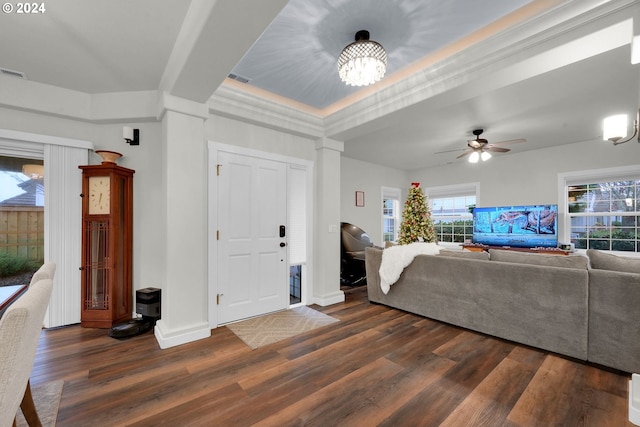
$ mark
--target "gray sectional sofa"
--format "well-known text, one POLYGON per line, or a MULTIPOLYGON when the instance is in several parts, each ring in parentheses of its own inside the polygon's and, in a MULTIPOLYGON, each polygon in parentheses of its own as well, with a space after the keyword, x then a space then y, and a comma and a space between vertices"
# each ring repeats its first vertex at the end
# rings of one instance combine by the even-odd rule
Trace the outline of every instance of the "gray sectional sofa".
POLYGON ((366 248, 366 267, 369 301, 386 305, 465 328, 572 357, 628 372, 640 372, 640 260, 623 258, 597 251, 588 251, 588 257, 580 255, 563 256, 496 250, 484 252, 441 251, 440 255, 420 255, 406 268, 387 294, 381 291, 379 273, 383 251, 378 248, 366 248))

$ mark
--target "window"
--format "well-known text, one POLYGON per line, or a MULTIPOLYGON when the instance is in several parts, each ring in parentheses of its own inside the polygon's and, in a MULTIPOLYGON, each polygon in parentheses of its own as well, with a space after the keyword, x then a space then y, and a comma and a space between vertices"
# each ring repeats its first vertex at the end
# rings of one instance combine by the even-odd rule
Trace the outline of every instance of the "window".
POLYGON ((640 224, 640 176, 636 179, 600 181, 580 184, 568 185, 566 192, 571 241, 577 249, 592 249, 633 252, 640 252, 639 234, 640 224))
POLYGON ((288 171, 287 187, 288 220, 289 225, 287 231, 289 242, 288 246, 290 274, 289 276, 290 292, 289 305, 297 304, 302 302, 302 279, 303 273, 306 269, 307 259, 307 172, 305 167, 299 165, 289 164, 288 171))
POLYGON ((71 324, 80 322, 80 276, 76 267, 81 264, 81 225, 81 198, 77 196, 82 192, 82 185, 77 166, 88 164, 88 150, 94 148, 90 142, 50 136, 0 129, 0 155, 4 156, 42 160, 45 166, 46 186, 44 213, 44 260, 58 260, 51 300, 56 302, 50 306, 43 323, 46 328, 71 324))
POLYGON ((44 261, 44 169, 43 160, 0 155, 0 224, 5 225, 0 227, 0 258, 5 266, 4 277, 0 282, 1 287, 5 279, 10 283, 20 277, 28 282, 30 277, 44 261))
POLYGON ((383 241, 394 241, 397 239, 398 223, 397 219, 399 202, 397 199, 383 199, 383 241))
POLYGON ((559 210, 561 233, 565 242, 572 242, 577 249, 593 249, 640 253, 639 235, 640 221, 640 165, 563 173, 558 175, 559 210))
POLYGON ((450 186, 429 188, 427 191, 433 221, 438 242, 461 243, 472 240, 473 234, 473 223, 472 208, 476 206, 478 184, 475 183, 450 186))
POLYGON ((382 228, 383 242, 392 242, 397 241, 400 217, 400 201, 401 193, 400 189, 394 188, 388 188, 382 187, 382 228))

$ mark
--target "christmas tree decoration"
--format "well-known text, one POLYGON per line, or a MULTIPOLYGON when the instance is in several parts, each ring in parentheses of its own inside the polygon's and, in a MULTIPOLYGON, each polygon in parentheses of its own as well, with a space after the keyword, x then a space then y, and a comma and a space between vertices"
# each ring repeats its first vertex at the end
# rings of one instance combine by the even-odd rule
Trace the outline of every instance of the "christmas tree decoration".
POLYGON ((409 191, 408 197, 404 205, 403 216, 400 228, 398 242, 400 245, 404 245, 417 242, 425 242, 429 243, 436 242, 436 236, 433 222, 431 217, 431 213, 422 190, 419 183, 413 182, 409 191))

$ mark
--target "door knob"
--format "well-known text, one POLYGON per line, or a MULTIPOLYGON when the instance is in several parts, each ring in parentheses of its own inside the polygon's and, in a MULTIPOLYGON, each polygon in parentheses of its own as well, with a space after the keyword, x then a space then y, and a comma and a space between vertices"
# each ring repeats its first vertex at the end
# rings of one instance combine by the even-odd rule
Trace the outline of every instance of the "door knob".
POLYGON ((286 243, 285 242, 281 242, 280 245, 280 247, 285 247, 286 245, 286 243))

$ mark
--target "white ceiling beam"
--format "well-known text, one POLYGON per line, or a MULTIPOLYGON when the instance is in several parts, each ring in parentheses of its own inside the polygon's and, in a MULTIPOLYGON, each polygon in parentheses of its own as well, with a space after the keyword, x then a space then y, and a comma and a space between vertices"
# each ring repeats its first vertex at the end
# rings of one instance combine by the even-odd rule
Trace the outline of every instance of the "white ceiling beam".
POLYGON ((231 1, 193 0, 188 11, 160 83, 160 91, 197 102, 205 103, 224 80, 233 68, 286 4, 288 0, 235 0, 231 1))

